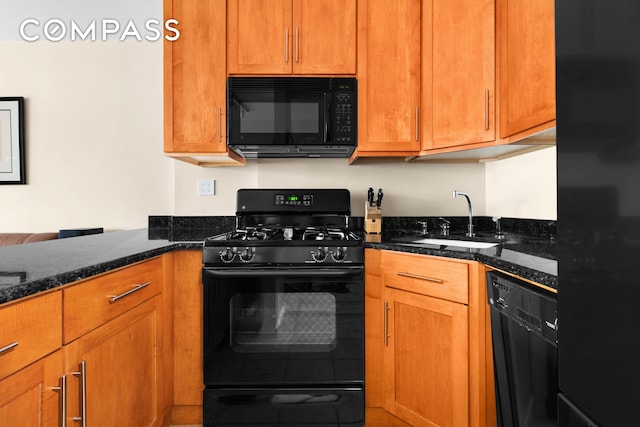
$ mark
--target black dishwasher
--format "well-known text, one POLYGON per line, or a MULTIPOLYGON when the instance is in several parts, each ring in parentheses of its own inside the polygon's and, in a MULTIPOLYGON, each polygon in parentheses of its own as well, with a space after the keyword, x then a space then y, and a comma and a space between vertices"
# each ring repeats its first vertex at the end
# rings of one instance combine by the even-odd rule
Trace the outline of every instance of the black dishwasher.
POLYGON ((499 427, 546 427, 557 426, 557 301, 556 294, 495 271, 487 272, 488 300, 490 306, 497 418, 499 427))

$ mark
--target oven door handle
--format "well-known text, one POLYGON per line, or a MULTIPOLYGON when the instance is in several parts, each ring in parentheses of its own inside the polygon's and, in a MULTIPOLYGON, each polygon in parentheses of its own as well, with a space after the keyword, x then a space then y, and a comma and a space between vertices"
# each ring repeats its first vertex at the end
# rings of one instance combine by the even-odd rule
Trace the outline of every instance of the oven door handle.
POLYGON ((237 268, 223 269, 213 269, 207 268, 203 269, 203 274, 213 277, 235 278, 242 277, 334 277, 346 277, 360 275, 364 269, 361 265, 356 267, 336 268, 294 268, 272 269, 241 269, 237 268))

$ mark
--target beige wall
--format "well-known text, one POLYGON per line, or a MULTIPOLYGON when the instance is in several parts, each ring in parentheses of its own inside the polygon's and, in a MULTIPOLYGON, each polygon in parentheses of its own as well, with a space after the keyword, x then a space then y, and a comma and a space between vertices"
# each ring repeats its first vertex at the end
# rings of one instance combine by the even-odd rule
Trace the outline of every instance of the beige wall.
POLYGON ((485 180, 486 186, 486 216, 492 216, 556 220, 557 216, 556 185, 556 147, 552 146, 535 152, 486 164, 485 180))
POLYGON ((412 164, 401 162, 379 162, 348 165, 347 159, 265 159, 249 162, 249 168, 230 168, 204 169, 189 165, 176 164, 176 214, 183 215, 212 214, 233 215, 235 211, 235 191, 243 186, 255 186, 261 188, 348 188, 352 195, 352 211, 354 215, 363 215, 367 188, 372 187, 376 190, 381 187, 384 193, 383 214, 391 216, 450 215, 466 215, 467 207, 465 200, 451 198, 453 189, 470 193, 476 214, 483 215, 485 194, 484 177, 484 165, 478 164, 468 165, 412 164), (216 196, 196 196, 197 180, 203 178, 216 179, 216 196))
POLYGON ((367 187, 384 188, 383 214, 391 216, 465 216, 468 207, 462 198, 452 199, 452 189, 467 192, 471 197, 476 215, 540 219, 556 219, 556 178, 555 147, 495 162, 468 164, 442 164, 391 162, 366 162, 349 166, 345 159, 269 159, 249 161, 246 168, 201 168, 181 162, 176 163, 176 215, 233 215, 235 211, 235 191, 244 187, 271 188, 311 188, 315 187, 346 188, 352 192, 352 211, 354 215, 363 215, 367 187), (197 179, 214 179, 216 183, 216 196, 197 196, 197 179))
POLYGON ((25 96, 27 185, 0 185, 0 232, 53 231, 64 228, 87 227, 103 227, 107 229, 125 229, 146 227, 149 214, 171 214, 173 210, 173 161, 162 155, 162 44, 133 42, 42 42, 33 43, 21 42, 0 42, 0 96, 25 96))
POLYGON ((103 227, 109 230, 146 227, 148 215, 234 215, 236 190, 245 187, 338 187, 351 189, 354 215, 362 215, 366 189, 370 186, 384 189, 383 214, 391 216, 414 215, 466 215, 466 202, 450 197, 453 189, 468 192, 472 198, 476 215, 496 215, 508 217, 555 219, 555 149, 546 150, 511 159, 485 164, 409 164, 402 162, 367 162, 349 166, 346 159, 280 159, 252 161, 245 168, 200 168, 164 157, 162 153, 162 47, 160 42, 32 42, 0 42, 0 96, 26 96, 27 185, 0 185, 0 232, 42 231, 76 227, 103 227), (216 196, 197 196, 197 179, 212 178, 216 180, 216 196))

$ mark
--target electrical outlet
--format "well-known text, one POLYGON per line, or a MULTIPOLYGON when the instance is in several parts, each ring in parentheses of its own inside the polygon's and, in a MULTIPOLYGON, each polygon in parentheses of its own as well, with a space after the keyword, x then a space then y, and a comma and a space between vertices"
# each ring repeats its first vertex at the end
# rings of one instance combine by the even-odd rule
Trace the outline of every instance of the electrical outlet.
POLYGON ((199 179, 198 182, 198 195, 203 196, 210 196, 215 195, 215 180, 211 179, 199 179))

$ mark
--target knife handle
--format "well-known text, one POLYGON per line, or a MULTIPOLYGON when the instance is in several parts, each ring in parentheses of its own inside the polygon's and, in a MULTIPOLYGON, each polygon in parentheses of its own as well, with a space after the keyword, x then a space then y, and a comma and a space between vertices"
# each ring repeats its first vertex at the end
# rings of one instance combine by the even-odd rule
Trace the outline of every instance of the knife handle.
POLYGON ((376 206, 378 209, 380 208, 383 196, 383 193, 381 187, 378 191, 377 197, 376 206))

